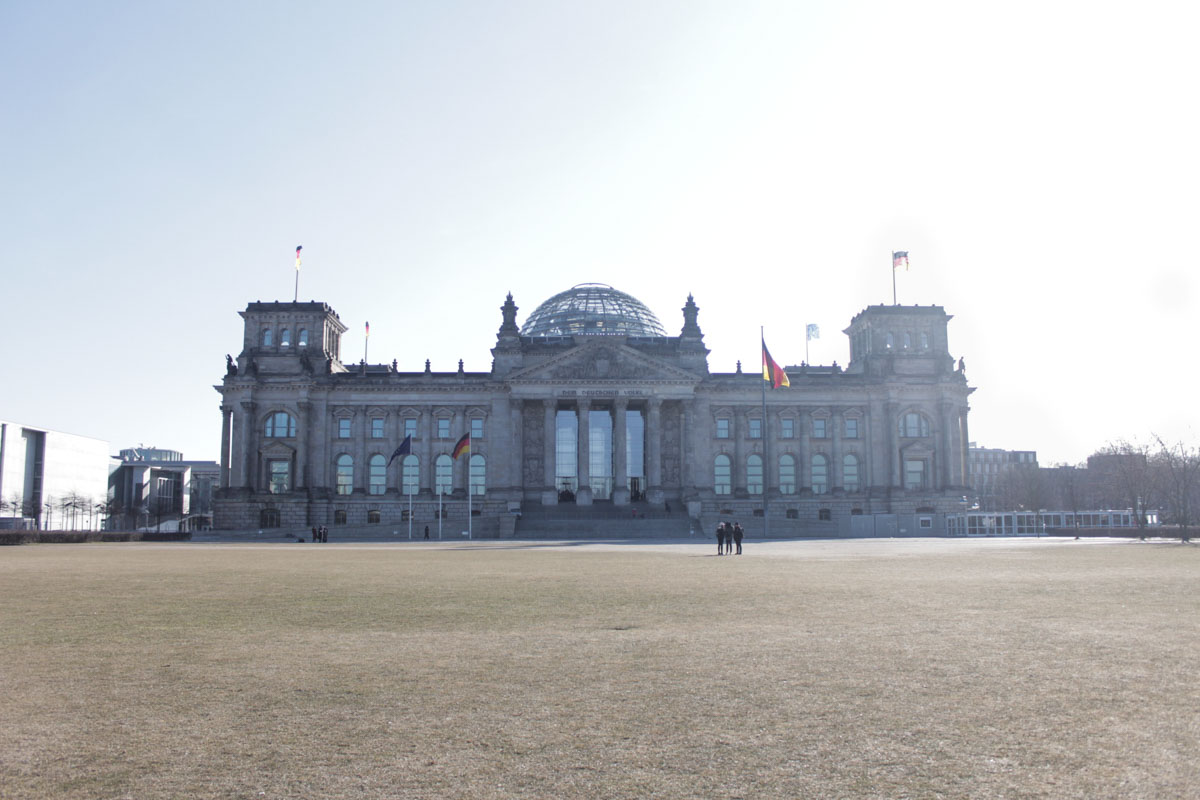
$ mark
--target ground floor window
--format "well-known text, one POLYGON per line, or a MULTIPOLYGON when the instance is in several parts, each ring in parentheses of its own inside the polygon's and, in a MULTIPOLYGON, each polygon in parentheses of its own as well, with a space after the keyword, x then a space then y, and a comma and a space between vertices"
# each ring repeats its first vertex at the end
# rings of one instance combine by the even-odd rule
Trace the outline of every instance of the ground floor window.
POLYGON ((269 485, 269 493, 283 493, 289 491, 290 487, 290 462, 287 460, 268 460, 269 485))
POLYGON ((714 490, 717 495, 727 495, 731 493, 731 468, 729 456, 722 454, 715 459, 714 468, 714 490))
POLYGON ((340 509, 334 510, 334 525, 345 525, 347 521, 347 511, 340 509))
POLYGON ((367 516, 367 520, 368 524, 376 524, 380 523, 381 519, 381 512, 378 510, 369 510, 367 516))
POLYGON ((265 508, 260 511, 260 527, 267 528, 276 528, 280 526, 280 515, 278 509, 270 508, 265 508))
POLYGON ((904 463, 904 488, 908 490, 918 490, 926 487, 926 465, 924 460, 916 459, 906 459, 904 463))

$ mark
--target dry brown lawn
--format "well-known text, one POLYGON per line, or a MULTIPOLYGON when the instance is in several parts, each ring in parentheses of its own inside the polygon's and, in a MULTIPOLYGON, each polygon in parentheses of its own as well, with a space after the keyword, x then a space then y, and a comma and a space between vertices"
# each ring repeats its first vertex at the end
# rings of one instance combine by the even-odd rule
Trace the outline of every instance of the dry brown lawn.
POLYGON ((963 541, 882 553, 853 543, 750 547, 744 558, 711 557, 712 546, 599 548, 467 545, 35 545, 0 549, 0 797, 7 798, 1161 798, 1200 797, 1200 694, 1197 689, 1200 549, 1179 544, 1066 542, 1059 540, 992 546, 963 541))

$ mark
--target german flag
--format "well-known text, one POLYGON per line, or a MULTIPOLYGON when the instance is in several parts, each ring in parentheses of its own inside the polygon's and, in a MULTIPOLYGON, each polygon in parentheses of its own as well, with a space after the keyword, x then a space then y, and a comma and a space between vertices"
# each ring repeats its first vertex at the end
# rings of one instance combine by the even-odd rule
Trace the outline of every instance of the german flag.
POLYGON ((782 386, 791 386, 786 372, 771 357, 767 348, 764 339, 762 346, 763 379, 771 383, 773 388, 778 388, 782 386))
POLYGON ((460 438, 454 447, 452 453, 452 458, 456 460, 461 455, 470 451, 470 434, 466 433, 460 438))

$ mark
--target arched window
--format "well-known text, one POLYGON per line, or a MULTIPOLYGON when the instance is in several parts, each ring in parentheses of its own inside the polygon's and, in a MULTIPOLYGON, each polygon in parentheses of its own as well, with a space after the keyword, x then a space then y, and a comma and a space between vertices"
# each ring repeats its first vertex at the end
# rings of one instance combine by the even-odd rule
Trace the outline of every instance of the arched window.
POLYGON ((814 494, 824 494, 828 492, 828 467, 826 457, 822 454, 814 454, 812 457, 812 490, 814 494))
POLYGON ((291 438, 296 436, 296 427, 294 418, 289 414, 285 412, 275 412, 267 417, 264 429, 264 435, 268 438, 291 438))
POLYGON ((846 492, 858 492, 860 488, 859 469, 858 460, 856 456, 852 454, 846 454, 843 459, 843 487, 846 492))
POLYGON ((920 342, 920 348, 923 350, 928 350, 929 346, 928 334, 925 332, 921 332, 919 340, 920 342))
POLYGON ((796 490, 795 459, 789 454, 782 454, 779 459, 779 486, 781 494, 795 494, 796 490))
POLYGON ((269 347, 273 346, 273 333, 270 327, 262 330, 261 342, 263 347, 269 347))
POLYGON ((351 456, 347 454, 342 454, 336 458, 336 493, 340 495, 348 495, 352 493, 354 476, 353 460, 351 456))
POLYGON ((485 494, 486 482, 486 465, 485 458, 479 454, 473 454, 470 459, 469 474, 470 493, 475 496, 482 496, 485 494))
POLYGON ((888 332, 885 337, 885 349, 892 349, 894 346, 894 335, 890 332, 888 332))
POLYGON ((401 490, 404 495, 416 495, 419 491, 419 458, 415 455, 410 454, 404 457, 402 464, 401 490))
POLYGON ((911 349, 911 336, 907 331, 903 335, 903 349, 911 349))
POLYGON ((928 437, 930 434, 930 428, 928 420, 921 414, 916 412, 909 412, 900 416, 899 421, 899 436, 909 438, 928 437))
POLYGON ((380 454, 375 454, 370 457, 368 464, 368 492, 372 495, 381 495, 385 493, 386 489, 386 460, 384 456, 380 454))
POLYGON ((714 492, 718 495, 729 495, 731 492, 731 464, 730 459, 727 455, 721 454, 716 457, 714 464, 714 492))
POLYGON ((301 328, 298 332, 298 338, 297 347, 307 347, 308 343, 308 332, 306 328, 301 328))
POLYGON ((367 514, 367 524, 376 524, 380 523, 381 519, 381 512, 378 510, 369 510, 367 514))
POLYGON ((442 454, 437 457, 435 464, 435 494, 448 494, 452 492, 452 477, 453 459, 447 454, 442 454))
POLYGON ((290 330, 287 328, 283 328, 281 332, 280 341, 280 347, 289 347, 291 343, 290 338, 291 340, 290 330))
POLYGON ((747 489, 750 494, 759 495, 763 493, 763 462, 761 456, 752 453, 747 459, 747 489))
POLYGON ((347 521, 347 512, 343 509, 338 509, 334 511, 334 518, 333 523, 336 525, 345 525, 347 521))

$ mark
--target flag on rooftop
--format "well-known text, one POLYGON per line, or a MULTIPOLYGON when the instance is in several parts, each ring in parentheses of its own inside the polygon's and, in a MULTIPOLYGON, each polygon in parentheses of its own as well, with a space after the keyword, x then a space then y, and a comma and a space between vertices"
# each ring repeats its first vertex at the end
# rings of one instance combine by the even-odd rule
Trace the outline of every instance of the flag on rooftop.
POLYGON ((470 448, 470 434, 466 433, 460 438, 456 444, 452 452, 452 458, 456 460, 461 454, 469 452, 470 448))
POLYGON ((894 270, 901 266, 903 266, 907 272, 909 264, 907 251, 893 251, 893 268, 894 270))
POLYGON ((773 388, 778 388, 782 386, 790 386, 786 372, 772 359, 766 346, 764 340, 762 344, 763 379, 771 383, 773 388))
POLYGON ((408 435, 392 454, 388 462, 388 466, 399 456, 411 454, 412 435, 408 435))
POLYGON ((370 329, 369 322, 368 320, 365 324, 365 334, 368 338, 369 337, 370 329))
POLYGON ((296 270, 299 271, 301 264, 301 254, 302 246, 296 246, 296 253, 295 262, 296 270))
POLYGON ((819 339, 819 326, 816 324, 808 324, 806 327, 806 340, 810 340, 819 339))

